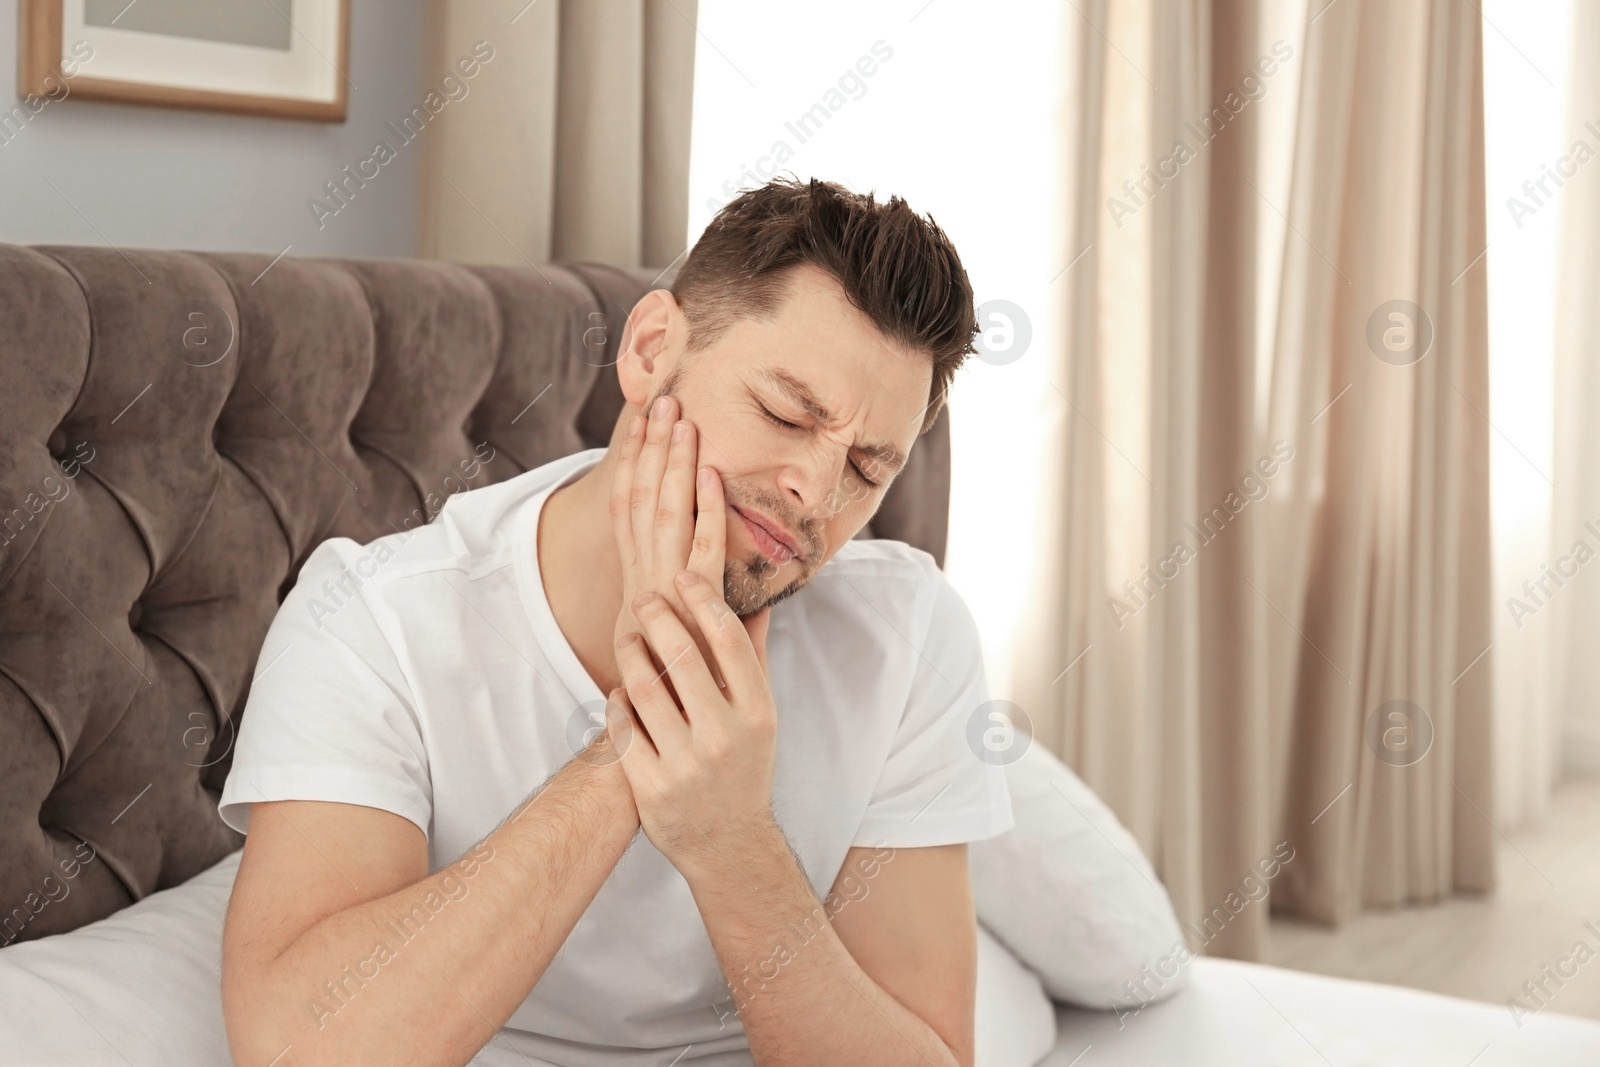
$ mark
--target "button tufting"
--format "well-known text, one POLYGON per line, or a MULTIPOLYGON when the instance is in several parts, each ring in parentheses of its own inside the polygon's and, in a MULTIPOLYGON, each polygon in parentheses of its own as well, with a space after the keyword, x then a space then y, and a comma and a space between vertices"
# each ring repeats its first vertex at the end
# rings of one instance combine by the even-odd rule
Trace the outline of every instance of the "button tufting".
POLYGON ((142 603, 136 600, 132 605, 129 612, 129 624, 130 630, 137 630, 142 620, 142 603))
POLYGON ((47 442, 47 450, 59 463, 64 462, 67 449, 67 433, 64 426, 57 426, 50 435, 47 442))

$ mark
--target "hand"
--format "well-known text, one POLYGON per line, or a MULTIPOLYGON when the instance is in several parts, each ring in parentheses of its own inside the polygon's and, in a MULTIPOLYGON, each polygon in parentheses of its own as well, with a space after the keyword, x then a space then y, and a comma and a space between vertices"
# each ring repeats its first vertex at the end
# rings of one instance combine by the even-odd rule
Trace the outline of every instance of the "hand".
POLYGON ((726 509, 721 478, 709 468, 701 469, 697 485, 698 437, 694 425, 678 418, 679 406, 673 397, 661 397, 653 405, 648 419, 636 415, 620 450, 610 502, 613 531, 622 566, 623 604, 614 629, 614 637, 644 631, 630 605, 636 596, 646 591, 661 594, 685 624, 691 618, 672 582, 673 575, 687 568, 722 589, 726 550, 726 509))
POLYGON ((618 640, 617 655, 624 686, 611 692, 606 711, 609 732, 617 741, 644 832, 693 885, 701 874, 734 870, 740 842, 773 827, 771 808, 777 717, 767 673, 766 644, 770 606, 740 621, 723 599, 721 587, 686 569, 675 582, 727 685, 719 688, 694 638, 661 596, 645 593, 636 610, 645 627, 643 636, 627 633, 618 640), (650 658, 651 648, 666 668, 660 672, 650 658), (670 679, 677 699, 665 684, 663 673, 670 679))

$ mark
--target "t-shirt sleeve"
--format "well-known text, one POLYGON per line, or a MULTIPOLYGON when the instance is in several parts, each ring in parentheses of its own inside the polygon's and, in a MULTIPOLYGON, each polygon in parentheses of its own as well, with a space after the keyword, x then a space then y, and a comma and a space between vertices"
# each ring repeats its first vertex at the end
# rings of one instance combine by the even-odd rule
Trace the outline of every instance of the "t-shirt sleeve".
POLYGON ((219 812, 226 825, 247 833, 251 805, 258 801, 309 800, 349 803, 389 810, 411 820, 428 835, 432 809, 431 786, 422 734, 410 688, 372 604, 373 582, 360 576, 363 549, 348 537, 324 541, 311 554, 271 623, 258 660, 228 776, 219 801, 219 812))
POLYGON ((975 721, 987 726, 988 691, 978 630, 969 608, 930 556, 925 560, 933 595, 918 599, 932 607, 921 642, 917 642, 912 683, 887 760, 852 845, 860 847, 927 847, 979 840, 997 835, 1015 825, 1003 765, 992 758, 985 759, 982 743, 973 741, 975 721))

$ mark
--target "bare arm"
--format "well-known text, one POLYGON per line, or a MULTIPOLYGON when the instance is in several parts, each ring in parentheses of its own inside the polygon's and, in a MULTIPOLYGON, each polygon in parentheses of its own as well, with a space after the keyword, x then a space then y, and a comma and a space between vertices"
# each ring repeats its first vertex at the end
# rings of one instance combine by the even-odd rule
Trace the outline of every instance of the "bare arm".
POLYGON ((834 930, 850 955, 882 991, 930 1025, 963 1067, 974 1063, 977 954, 977 924, 965 844, 907 849, 851 849, 829 896, 835 903, 834 930))
POLYGON ((763 1067, 857 1063, 927 1067, 973 1067, 976 929, 963 845, 909 849, 852 849, 826 901, 819 902, 775 826, 735 849, 724 849, 730 862, 719 864, 715 855, 704 856, 690 885, 733 993, 755 1062, 763 1067))
POLYGON ((640 824, 628 785, 603 731, 592 747, 566 765, 461 859, 429 876, 425 835, 416 825, 394 813, 364 806, 317 802, 256 803, 227 915, 223 944, 223 1006, 230 1048, 239 1067, 409 1063, 431 1067, 459 1067, 469 1061, 526 998, 631 841, 640 824))

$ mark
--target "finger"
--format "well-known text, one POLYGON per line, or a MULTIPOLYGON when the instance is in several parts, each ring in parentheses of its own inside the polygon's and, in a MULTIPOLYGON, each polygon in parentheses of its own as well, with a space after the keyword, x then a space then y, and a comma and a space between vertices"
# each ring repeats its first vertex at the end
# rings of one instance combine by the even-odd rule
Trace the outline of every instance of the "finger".
POLYGON ((704 634, 722 678, 727 684, 725 700, 733 705, 756 694, 766 685, 764 665, 752 642, 750 632, 738 623, 738 618, 720 594, 720 585, 713 585, 694 572, 685 570, 677 575, 676 582, 680 595, 704 634))
POLYGON ((643 637, 636 633, 626 633, 617 642, 617 656, 619 672, 631 704, 658 753, 670 757, 684 749, 688 743, 688 723, 681 710, 667 689, 663 679, 652 662, 643 637))
POLYGON ((666 449, 676 407, 671 397, 659 397, 651 406, 643 443, 635 468, 631 502, 632 522, 636 556, 646 569, 654 567, 654 528, 662 478, 666 463, 666 449))
POLYGON ((764 605, 759 611, 741 620, 749 637, 764 677, 768 677, 767 640, 770 623, 771 609, 770 605, 764 605))
POLYGON ((630 420, 629 428, 618 454, 618 460, 614 475, 610 501, 610 510, 614 537, 624 569, 634 567, 636 560, 632 521, 632 492, 638 455, 642 446, 645 421, 640 415, 630 420))
POLYGON ((699 470, 696 483, 696 503, 698 510, 694 528, 693 545, 686 568, 697 573, 718 587, 722 585, 726 559, 726 536, 727 512, 722 481, 717 471, 703 465, 699 470))
MULTIPOLYGON (((726 556, 726 508, 720 476, 710 467, 700 466, 697 473, 695 487, 697 514, 694 525, 693 545, 685 568, 699 574, 719 589, 723 588, 726 556)), ((725 680, 703 634, 697 634, 696 640, 720 689, 725 687, 725 680)), ((694 621, 685 608, 684 622, 694 621)), ((696 623, 690 631, 699 631, 696 623)))
POLYGON ((666 462, 656 511, 654 560, 659 561, 658 566, 670 573, 683 566, 690 552, 694 526, 693 513, 695 502, 695 474, 698 439, 693 424, 680 418, 672 427, 666 462))
POLYGON ((616 759, 634 765, 649 762, 659 757, 659 753, 633 708, 625 688, 617 687, 608 695, 605 716, 612 749, 616 759))
POLYGON ((700 647, 666 599, 658 594, 651 594, 648 601, 635 609, 651 646, 664 663, 664 669, 678 695, 684 714, 692 729, 698 717, 715 713, 727 705, 700 647))

